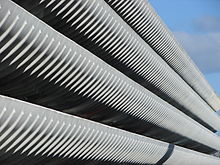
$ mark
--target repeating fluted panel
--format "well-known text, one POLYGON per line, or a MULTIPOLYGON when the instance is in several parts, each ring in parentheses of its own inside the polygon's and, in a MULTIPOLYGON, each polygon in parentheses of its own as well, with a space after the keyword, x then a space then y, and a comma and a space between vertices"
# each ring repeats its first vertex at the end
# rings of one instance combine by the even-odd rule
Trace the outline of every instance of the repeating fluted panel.
MULTIPOLYGON (((25 156, 33 155, 36 156, 49 156, 72 159, 87 159, 111 162, 143 164, 150 163, 154 164, 161 159, 166 152, 168 144, 130 133, 87 120, 62 113, 57 112, 52 110, 11 99, 0 96, 0 120, 1 124, 0 131, 0 152, 2 149, 5 154, 12 150, 12 154, 19 153, 25 156)), ((0 162, 4 160, 4 156, 0 157, 0 162)))
MULTIPOLYGON (((99 102, 117 110, 118 111, 135 117, 140 120, 145 121, 166 129, 200 143, 211 148, 218 150, 220 149, 219 137, 178 110, 124 75, 72 41, 65 37, 34 17, 12 2, 7 0, 0 1, 1 8, 0 13, 0 30, 1 34, 0 41, 1 62, 0 69, 1 73, 0 75, 2 79, 4 76, 15 77, 17 81, 24 78, 23 83, 29 84, 38 81, 49 85, 44 90, 55 93, 54 98, 61 98, 67 93, 75 93, 99 102), (58 94, 52 89, 56 84, 61 89, 58 94), (21 72, 15 72, 19 70, 21 72)), ((16 86, 6 89, 15 92, 25 92, 27 95, 33 91, 28 88, 16 90, 16 86)))
MULTIPOLYGON (((96 0, 91 1, 89 0, 72 0, 57 1, 47 0, 35 2, 31 8, 30 6, 31 11, 52 26, 67 36, 73 39, 76 38, 92 42, 96 46, 89 47, 91 44, 88 43, 88 49, 93 50, 92 52, 108 62, 114 64, 115 60, 119 63, 118 67, 125 66, 122 71, 131 70, 136 74, 132 77, 140 77, 154 86, 158 90, 174 100, 181 106, 204 122, 215 130, 220 130, 220 121, 219 117, 205 101, 174 71, 170 67, 166 62, 151 49, 149 45, 139 37, 104 1, 96 0), (100 55, 100 49, 105 51, 107 54, 100 55), (82 36, 75 35, 75 33, 81 34, 82 36), (94 47, 100 48, 97 51, 94 47), (84 35, 83 39, 80 38, 84 35)), ((29 3, 30 1, 23 0, 20 2, 29 3)))
POLYGON ((151 6, 147 0, 105 0, 117 12, 147 43, 149 43, 152 48, 173 68, 193 89, 215 110, 220 110, 220 100, 212 88, 208 83, 202 74, 194 63, 189 57, 186 52, 175 39, 175 38, 151 6))
MULTIPOLYGON (((175 162, 175 165, 192 165, 190 164, 194 165, 194 163, 193 162, 198 159, 200 159, 200 165, 207 165, 212 164, 208 159, 213 157, 209 155, 205 155, 203 154, 201 155, 192 150, 188 150, 184 148, 180 148, 179 146, 175 146, 172 156, 163 164, 165 165, 169 165, 173 163, 171 162, 175 162), (184 153, 186 154, 183 154, 184 153)), ((219 158, 215 157, 216 160, 214 161, 218 161, 218 159, 219 158)))
MULTIPOLYGON (((105 162, 110 162, 136 164, 155 164, 164 156, 168 148, 168 144, 145 137, 110 127, 84 119, 72 116, 45 108, 6 97, 0 96, 0 120, 1 124, 0 129, 0 150, 2 155, 0 158, 0 162, 4 160, 4 155, 11 151, 11 157, 14 154, 19 153, 21 158, 22 156, 27 157, 33 154, 33 158, 37 156, 55 157, 71 159, 76 159, 97 160, 105 162)), ((168 161, 167 164, 172 165, 179 163, 184 164, 190 160, 190 164, 199 165, 207 163, 214 165, 220 164, 220 159, 195 152, 178 147, 174 149, 174 153, 168 161)), ((18 163, 22 164, 22 160, 18 163)))

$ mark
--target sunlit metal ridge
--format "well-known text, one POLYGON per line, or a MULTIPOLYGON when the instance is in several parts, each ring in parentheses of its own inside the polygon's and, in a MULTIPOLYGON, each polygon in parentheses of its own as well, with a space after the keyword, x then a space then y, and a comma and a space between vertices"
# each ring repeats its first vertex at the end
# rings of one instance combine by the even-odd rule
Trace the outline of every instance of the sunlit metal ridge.
POLYGON ((176 40, 174 36, 163 22, 156 12, 151 6, 147 0, 104 0, 134 29, 163 59, 192 87, 215 111, 220 110, 220 100, 219 98, 213 89, 209 84, 200 71, 184 50, 176 40))
POLYGON ((208 128, 212 130, 219 130, 220 125, 218 123, 219 117, 213 110, 188 84, 157 54, 151 48, 146 42, 113 11, 109 5, 102 0, 96 1, 85 0, 67 1, 50 1, 35 1, 30 4, 30 1, 22 0, 17 2, 44 21, 55 29, 66 35, 68 37, 76 41, 81 45, 92 52, 96 55, 104 60, 111 65, 147 88, 149 88, 170 103, 208 128))
MULTIPOLYGON (((36 97, 34 92, 35 84, 41 87, 37 91, 39 90, 45 94, 35 100, 38 101, 32 101, 43 105, 53 107, 54 103, 62 105, 66 103, 56 101, 59 100, 71 99, 74 103, 74 93, 80 101, 81 97, 90 99, 109 107, 108 111, 114 108, 117 112, 131 116, 137 119, 160 127, 180 135, 216 150, 220 149, 219 138, 210 131, 183 113, 143 87, 104 62, 94 55, 54 30, 41 21, 12 2, 7 0, 0 1, 1 6, 0 13, 1 46, 1 63, 0 68, 1 88, 1 92, 21 98, 36 97), (52 99, 53 105, 49 104, 52 99)), ((71 107, 70 110, 64 108, 65 112, 71 111, 71 107)), ((213 120, 214 123, 220 120, 213 120)))
POLYGON ((111 162, 118 164, 124 163, 133 164, 151 164, 184 165, 192 164, 195 165, 204 165, 208 164, 217 165, 220 163, 220 159, 218 158, 185 149, 175 146, 168 148, 170 145, 166 143, 142 136, 131 133, 84 119, 72 116, 39 106, 16 100, 8 97, 0 96, 0 121, 1 125, 0 130, 0 164, 21 164, 30 163, 30 159, 32 164, 44 164, 49 161, 52 164, 65 164, 65 161, 74 160, 76 164, 87 164, 86 161, 91 160, 99 163, 100 164, 111 162), (163 158, 169 150, 172 150, 167 158, 163 158), (77 162, 77 160, 85 160, 85 162, 77 162))

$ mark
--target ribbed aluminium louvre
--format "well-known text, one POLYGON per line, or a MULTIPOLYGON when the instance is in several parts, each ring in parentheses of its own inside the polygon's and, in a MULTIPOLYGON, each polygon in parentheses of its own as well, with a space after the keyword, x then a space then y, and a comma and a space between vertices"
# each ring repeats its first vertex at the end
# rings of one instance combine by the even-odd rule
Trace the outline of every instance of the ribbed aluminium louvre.
MULTIPOLYGON (((94 122, 62 113, 39 106, 16 100, 8 97, 0 96, 0 156, 0 162, 2 165, 9 164, 52 164, 66 164, 65 161, 74 160, 76 164, 88 164, 85 162, 77 162, 77 160, 89 160, 94 161, 98 164, 104 164, 110 162, 117 164, 154 164, 158 163, 158 165, 162 163, 169 165, 187 165, 191 164, 196 165, 205 165, 209 164, 216 165, 220 164, 220 159, 218 158, 181 148, 176 146, 172 147, 170 156, 163 160, 164 154, 165 156, 168 150, 169 144, 149 138, 110 127, 94 122)), ((91 164, 92 162, 87 163, 91 164)))
POLYGON ((35 1, 31 4, 29 0, 13 0, 25 7, 25 3, 31 12, 39 17, 53 27, 72 39, 77 41, 95 54, 109 63, 112 64, 119 63, 115 67, 125 73, 130 74, 130 72, 134 73, 130 77, 136 77, 137 79, 141 78, 144 82, 142 81, 145 87, 149 87, 149 83, 162 93, 166 95, 179 104, 179 109, 183 107, 183 111, 189 115, 192 113, 191 117, 212 130, 220 130, 219 117, 212 109, 187 83, 182 80, 179 75, 172 70, 167 63, 155 53, 124 21, 102 0, 96 0, 92 1, 88 0, 62 1, 35 1), (99 53, 104 50, 106 54, 99 53))
POLYGON ((147 0, 105 0, 134 30, 163 58, 192 88, 215 110, 220 110, 220 100, 219 98, 197 67, 189 57, 186 52, 179 44, 176 40, 173 35, 166 26, 151 6, 147 0))
POLYGON ((7 0, 3 0, 0 4, 1 5, 0 14, 0 27, 1 63, 0 67, 1 73, 1 90, 10 94, 16 93, 26 97, 32 94, 31 84, 37 82, 44 92, 52 97, 44 99, 51 100, 62 99, 66 93, 75 93, 99 102, 117 110, 117 111, 134 117, 147 123, 151 123, 155 125, 188 138, 189 139, 207 146, 216 150, 220 149, 219 137, 184 114, 149 91, 104 62, 94 55, 54 30, 12 2, 7 0), (17 83, 21 81, 24 86, 22 89, 17 83), (3 90, 4 85, 7 87, 3 90), (60 88, 55 88, 56 85, 60 88))

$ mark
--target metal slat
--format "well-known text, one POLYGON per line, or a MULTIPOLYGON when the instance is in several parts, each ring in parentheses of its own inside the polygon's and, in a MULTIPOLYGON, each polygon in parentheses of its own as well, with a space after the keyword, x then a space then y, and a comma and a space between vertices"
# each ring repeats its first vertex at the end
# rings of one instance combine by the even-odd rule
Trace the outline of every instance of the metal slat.
MULTIPOLYGON (((151 47, 124 22, 104 1, 96 0, 92 1, 88 0, 72 0, 61 1, 55 0, 35 1, 31 4, 29 0, 21 0, 16 2, 18 3, 54 28, 80 44, 111 65, 116 68, 158 95, 185 113, 211 130, 220 130, 219 117, 205 101, 190 87, 188 85, 164 60, 153 51, 151 47)), ((127 11, 126 8, 116 6, 127 11)))
POLYGON ((198 94, 216 111, 220 109, 220 99, 206 80, 203 75, 194 63, 187 54, 187 53, 176 40, 174 36, 163 22, 147 0, 120 0, 122 1, 114 0, 104 0, 134 29, 134 30, 169 64, 198 94))
MULTIPOLYGON (((2 96, 0 96, 0 156, 0 160, 1 164, 21 164, 30 163, 30 158, 33 165, 38 163, 43 164, 65 164, 65 161, 75 160, 77 164, 82 164, 76 161, 78 160, 86 160, 97 161, 101 164, 112 162, 116 164, 120 164, 124 163, 129 164, 156 164, 166 154, 169 144, 149 138, 131 133, 84 119, 59 112, 39 106, 2 96), (58 161, 63 159, 62 163, 58 161), (40 159, 41 156, 45 159, 40 159)), ((209 164, 216 165, 220 163, 220 159, 218 158, 181 148, 175 146, 170 158, 166 162, 167 165, 181 164, 181 165, 190 164, 198 165, 209 164)))
MULTIPOLYGON (((178 110, 135 82, 104 62, 94 55, 54 30, 12 2, 7 0, 0 1, 1 8, 0 12, 1 54, 0 77, 1 75, 1 91, 7 92, 11 94, 15 93, 24 97, 32 96, 35 88, 34 84, 38 84, 46 97, 40 98, 46 107, 49 101, 57 102, 57 100, 61 100, 65 102, 56 104, 66 104, 65 99, 69 99, 73 102, 81 100, 83 98, 89 98, 109 107, 106 111, 112 113, 111 108, 112 108, 124 115, 134 116, 137 120, 145 122, 147 127, 148 122, 149 123, 183 136, 187 138, 216 150, 220 149, 219 137, 178 110)), ((91 111, 90 119, 93 115, 93 111, 91 111)), ((100 115, 104 115, 104 112, 100 112, 100 115)))

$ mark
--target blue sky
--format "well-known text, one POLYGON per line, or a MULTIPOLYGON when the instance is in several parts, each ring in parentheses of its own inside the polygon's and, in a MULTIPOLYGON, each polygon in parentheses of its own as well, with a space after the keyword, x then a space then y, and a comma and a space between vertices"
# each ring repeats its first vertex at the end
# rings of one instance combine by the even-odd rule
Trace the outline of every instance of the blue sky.
POLYGON ((202 71, 206 78, 218 94, 220 96, 220 0, 149 0, 149 1, 170 29, 173 32, 177 39, 182 45, 199 68, 202 71))

